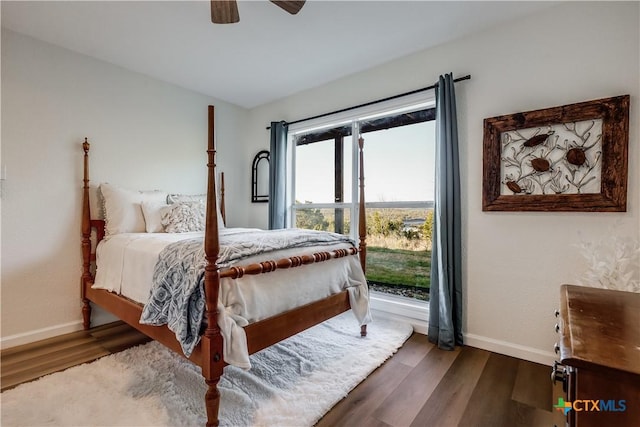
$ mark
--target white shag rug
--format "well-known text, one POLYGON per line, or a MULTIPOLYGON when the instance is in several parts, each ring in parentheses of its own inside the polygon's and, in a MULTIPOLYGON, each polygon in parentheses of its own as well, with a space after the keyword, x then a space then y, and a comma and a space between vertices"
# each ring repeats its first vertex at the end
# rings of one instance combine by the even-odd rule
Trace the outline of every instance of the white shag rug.
MULTIPOLYGON (((368 337, 359 337, 359 327, 352 313, 348 312, 251 356, 252 369, 248 372, 228 365, 218 386, 221 392, 220 421, 223 426, 310 426, 316 423, 326 412, 397 350, 412 333, 411 325, 379 318, 368 326, 368 337)), ((95 361, 46 376, 1 394, 1 425, 6 426, 169 426, 204 425, 206 421, 204 402, 206 385, 198 367, 155 342, 151 342, 95 361)))

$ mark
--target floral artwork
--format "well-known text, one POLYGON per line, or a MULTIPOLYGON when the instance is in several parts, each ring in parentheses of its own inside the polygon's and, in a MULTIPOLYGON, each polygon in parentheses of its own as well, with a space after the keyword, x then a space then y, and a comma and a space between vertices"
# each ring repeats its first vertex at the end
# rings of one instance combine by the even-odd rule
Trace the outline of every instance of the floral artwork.
POLYGON ((602 127, 602 119, 597 119, 568 123, 556 124, 533 128, 513 130, 501 133, 501 194, 516 195, 576 194, 599 193, 601 185, 602 127))

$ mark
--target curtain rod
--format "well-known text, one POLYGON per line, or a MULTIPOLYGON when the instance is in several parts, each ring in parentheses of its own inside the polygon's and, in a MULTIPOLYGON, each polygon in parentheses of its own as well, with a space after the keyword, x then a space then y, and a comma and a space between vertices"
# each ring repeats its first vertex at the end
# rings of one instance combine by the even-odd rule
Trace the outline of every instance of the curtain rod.
MULTIPOLYGON (((418 89, 400 94, 372 101, 358 105, 322 114, 297 120, 290 122, 284 122, 289 125, 298 123, 309 120, 325 117, 331 115, 340 113, 384 102, 406 96, 425 91, 433 89, 437 86, 437 83, 430 86, 423 88, 418 89)), ((468 75, 454 79, 454 82, 458 82, 471 79, 471 75, 468 75)), ((266 129, 269 130, 270 126, 266 127, 266 129)))

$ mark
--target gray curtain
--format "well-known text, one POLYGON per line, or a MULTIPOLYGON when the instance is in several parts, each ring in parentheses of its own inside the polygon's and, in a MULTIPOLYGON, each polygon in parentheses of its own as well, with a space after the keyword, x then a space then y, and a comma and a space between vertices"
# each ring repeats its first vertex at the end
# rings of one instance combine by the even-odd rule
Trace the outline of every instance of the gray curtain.
POLYGON ((269 161, 270 166, 269 189, 269 229, 281 229, 286 227, 286 160, 288 123, 282 122, 271 122, 270 157, 269 161))
POLYGON ((454 84, 452 73, 440 77, 435 89, 436 99, 436 176, 431 275, 430 296, 430 307, 428 333, 429 341, 437 344, 440 349, 453 350, 456 345, 463 345, 462 328, 461 242, 461 212, 458 141, 454 84))

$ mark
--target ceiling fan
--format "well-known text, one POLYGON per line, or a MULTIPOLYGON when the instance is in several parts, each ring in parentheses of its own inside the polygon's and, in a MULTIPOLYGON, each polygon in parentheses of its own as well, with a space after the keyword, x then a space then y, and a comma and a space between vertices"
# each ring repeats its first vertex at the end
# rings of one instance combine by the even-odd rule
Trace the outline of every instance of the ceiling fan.
MULTIPOLYGON (((211 0, 211 17, 213 23, 219 23, 223 24, 239 22, 239 14, 236 0, 211 0)), ((303 6, 306 0, 298 1, 284 1, 270 0, 270 2, 274 4, 293 15, 297 14, 303 6)))

